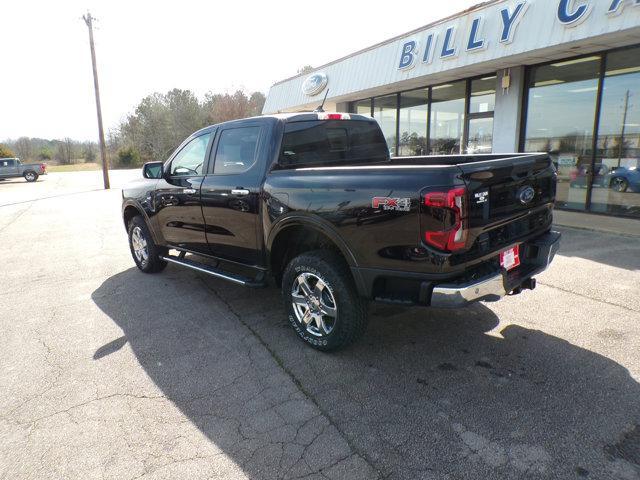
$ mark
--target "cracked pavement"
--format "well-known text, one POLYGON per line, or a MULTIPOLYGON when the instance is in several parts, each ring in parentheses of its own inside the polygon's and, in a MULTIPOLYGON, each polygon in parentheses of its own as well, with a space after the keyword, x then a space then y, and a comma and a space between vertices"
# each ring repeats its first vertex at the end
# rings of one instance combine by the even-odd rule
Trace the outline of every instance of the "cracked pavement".
POLYGON ((389 479, 557 478, 640 479, 640 295, 640 241, 636 238, 565 229, 562 249, 551 269, 540 276, 538 289, 496 302, 454 311, 372 305, 370 326, 363 340, 345 351, 325 355, 300 343, 285 319, 277 289, 249 290, 172 265, 159 275, 143 275, 133 266, 121 221, 119 184, 140 174, 137 170, 113 173, 113 191, 99 191, 100 172, 51 174, 34 184, 0 181, 0 239, 4 250, 0 278, 0 320, 3 333, 0 351, 0 479, 80 478, 389 479))

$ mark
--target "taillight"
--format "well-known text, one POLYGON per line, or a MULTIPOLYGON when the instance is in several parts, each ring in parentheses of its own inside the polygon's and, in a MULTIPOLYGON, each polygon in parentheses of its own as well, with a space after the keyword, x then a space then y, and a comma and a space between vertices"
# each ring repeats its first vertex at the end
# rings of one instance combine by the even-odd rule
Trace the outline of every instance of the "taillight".
POLYGON ((320 112, 316 115, 318 115, 318 120, 349 120, 351 116, 347 113, 334 113, 320 112))
POLYGON ((39 166, 41 167, 41 172, 44 172, 46 169, 46 165, 47 164, 43 163, 39 166))
POLYGON ((451 225, 446 225, 443 216, 442 229, 436 230, 426 230, 424 233, 424 239, 426 243, 442 250, 455 251, 465 248, 468 234, 468 217, 467 192, 465 188, 455 188, 445 192, 429 192, 424 197, 424 205, 431 208, 444 210, 441 214, 450 211, 453 219, 451 225))

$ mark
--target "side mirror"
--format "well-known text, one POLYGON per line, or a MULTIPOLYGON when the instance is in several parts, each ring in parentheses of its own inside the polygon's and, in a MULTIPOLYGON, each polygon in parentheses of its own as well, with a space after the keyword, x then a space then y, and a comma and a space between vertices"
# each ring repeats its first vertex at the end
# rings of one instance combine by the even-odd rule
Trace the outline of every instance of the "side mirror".
POLYGON ((163 162, 148 162, 143 165, 142 172, 144 178, 151 179, 158 179, 162 178, 163 174, 163 162))

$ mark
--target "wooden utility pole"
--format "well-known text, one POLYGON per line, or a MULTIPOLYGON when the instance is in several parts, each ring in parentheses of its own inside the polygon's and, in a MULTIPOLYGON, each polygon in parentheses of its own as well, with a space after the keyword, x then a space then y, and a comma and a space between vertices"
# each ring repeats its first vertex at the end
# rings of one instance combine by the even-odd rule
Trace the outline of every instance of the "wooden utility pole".
POLYGON ((625 125, 627 120, 627 116, 629 105, 629 100, 630 92, 627 88, 626 92, 623 110, 623 114, 621 130, 620 139, 620 145, 618 153, 618 166, 622 165, 621 164, 621 159, 625 149, 624 145, 625 125))
POLYGON ((102 118, 100 98, 96 59, 94 44, 92 22, 94 19, 89 12, 83 16, 83 18, 88 28, 91 54, 93 71, 94 85, 99 133, 99 139, 101 155, 103 174, 104 188, 109 190, 110 186, 108 168, 109 168, 106 150, 102 118))

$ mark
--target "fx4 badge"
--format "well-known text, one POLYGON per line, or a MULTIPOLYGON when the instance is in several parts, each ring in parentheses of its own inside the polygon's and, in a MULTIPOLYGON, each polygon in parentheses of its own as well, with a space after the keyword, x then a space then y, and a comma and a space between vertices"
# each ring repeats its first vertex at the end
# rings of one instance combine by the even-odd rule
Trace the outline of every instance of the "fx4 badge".
POLYGON ((410 211, 411 203, 411 198, 402 198, 380 197, 372 197, 372 208, 377 209, 382 208, 382 210, 393 211, 410 211))

